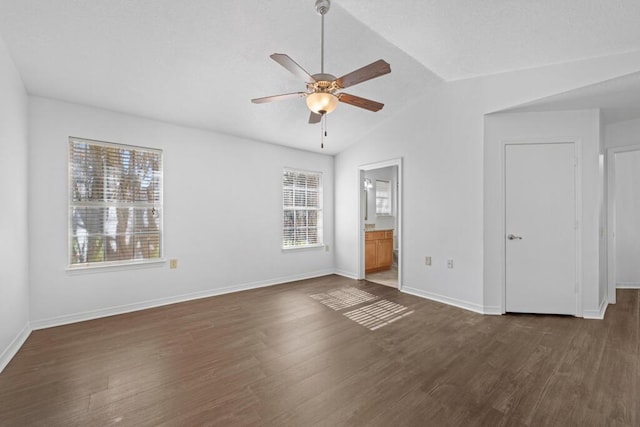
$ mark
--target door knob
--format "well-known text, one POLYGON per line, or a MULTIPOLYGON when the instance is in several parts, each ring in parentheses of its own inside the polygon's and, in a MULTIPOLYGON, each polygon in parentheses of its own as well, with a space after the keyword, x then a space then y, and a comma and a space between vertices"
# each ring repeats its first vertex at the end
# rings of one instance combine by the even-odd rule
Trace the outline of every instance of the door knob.
POLYGON ((510 240, 522 240, 522 237, 521 236, 517 236, 512 234, 510 234, 506 237, 510 240))

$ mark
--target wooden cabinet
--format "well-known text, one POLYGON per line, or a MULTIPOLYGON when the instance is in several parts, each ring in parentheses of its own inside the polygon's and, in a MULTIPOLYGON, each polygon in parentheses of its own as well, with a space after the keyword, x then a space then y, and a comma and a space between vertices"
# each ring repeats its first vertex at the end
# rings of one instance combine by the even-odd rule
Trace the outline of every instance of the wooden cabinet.
POLYGON ((369 231, 365 232, 365 273, 387 270, 391 268, 393 261, 393 230, 381 230, 377 231, 369 231))

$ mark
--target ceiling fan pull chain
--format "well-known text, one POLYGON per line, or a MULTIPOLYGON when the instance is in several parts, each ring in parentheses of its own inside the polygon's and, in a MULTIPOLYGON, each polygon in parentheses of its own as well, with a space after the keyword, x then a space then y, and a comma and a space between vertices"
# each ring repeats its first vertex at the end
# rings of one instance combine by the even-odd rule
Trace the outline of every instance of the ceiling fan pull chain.
POLYGON ((326 141, 327 134, 326 127, 326 114, 323 114, 322 117, 322 124, 321 133, 322 131, 321 138, 321 147, 323 150, 324 146, 324 142, 326 141))

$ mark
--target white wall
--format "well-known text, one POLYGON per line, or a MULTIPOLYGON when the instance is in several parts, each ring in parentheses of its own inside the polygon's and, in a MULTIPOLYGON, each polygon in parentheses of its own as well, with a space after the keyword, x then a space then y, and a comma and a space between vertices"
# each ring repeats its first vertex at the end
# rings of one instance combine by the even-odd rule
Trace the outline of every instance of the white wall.
POLYGON ((3 264, 0 270, 0 373, 29 334, 29 305, 27 239, 28 235, 27 226, 27 151, 27 95, 21 79, 10 57, 3 41, 0 37, 0 220, 0 258, 3 264))
POLYGON ((640 145, 640 118, 637 119, 609 124, 604 127, 605 133, 605 144, 606 148, 622 147, 634 145, 640 145))
POLYGON ((615 280, 618 287, 640 287, 640 161, 640 151, 629 151, 615 154, 615 199, 616 207, 615 211, 616 259, 616 276, 615 280))
POLYGON ((402 254, 403 290, 480 312, 496 312, 498 307, 491 290, 496 285, 484 277, 484 241, 486 234, 483 221, 484 165, 484 114, 640 70, 640 53, 629 54, 496 75, 423 87, 416 85, 416 90, 424 91, 424 96, 400 111, 391 119, 373 128, 369 134, 336 157, 336 249, 336 268, 343 274, 356 277, 358 269, 358 196, 361 186, 358 173, 358 166, 403 157, 403 219, 402 254), (446 269, 446 258, 454 258, 454 269, 446 269), (424 265, 424 256, 432 256, 433 266, 424 265), (485 287, 489 290, 485 299, 485 287))
POLYGON ((501 155, 504 141, 531 141, 562 142, 573 141, 578 145, 581 156, 579 162, 581 173, 581 218, 580 222, 581 258, 581 272, 579 276, 582 291, 581 310, 577 316, 599 317, 606 304, 606 278, 600 275, 601 245, 604 235, 600 233, 603 198, 603 180, 600 159, 600 112, 596 110, 574 111, 493 114, 486 117, 485 142, 485 201, 484 208, 485 238, 484 242, 485 268, 485 302, 487 306, 503 308, 504 277, 503 262, 504 234, 503 195, 501 191, 504 184, 503 176, 504 166, 501 155))
POLYGON ((481 202, 482 140, 475 144, 470 136, 476 127, 481 138, 482 121, 475 122, 464 103, 458 103, 457 95, 450 85, 443 84, 430 88, 430 93, 377 128, 359 143, 336 156, 336 209, 336 225, 337 269, 347 275, 357 276, 358 262, 358 167, 397 158, 403 158, 402 177, 402 217, 403 231, 401 252, 402 290, 479 310, 482 298, 481 277, 481 202), (451 271, 446 268, 446 258, 453 258, 458 266, 451 271), (424 256, 432 256, 433 264, 430 268, 424 265, 424 256), (455 120, 464 120, 465 127, 456 127, 455 120))
POLYGON ((161 303, 309 277, 333 272, 333 157, 246 140, 224 135, 32 96, 29 109, 30 169, 29 199, 31 314, 34 328, 139 308, 161 303), (155 267, 77 272, 66 271, 67 261, 67 143, 70 136, 164 149, 164 253, 167 259, 178 258, 178 269, 172 270, 165 264, 155 267), (281 176, 284 166, 323 172, 324 192, 324 237, 331 251, 322 248, 284 252, 281 248, 282 203, 281 176))

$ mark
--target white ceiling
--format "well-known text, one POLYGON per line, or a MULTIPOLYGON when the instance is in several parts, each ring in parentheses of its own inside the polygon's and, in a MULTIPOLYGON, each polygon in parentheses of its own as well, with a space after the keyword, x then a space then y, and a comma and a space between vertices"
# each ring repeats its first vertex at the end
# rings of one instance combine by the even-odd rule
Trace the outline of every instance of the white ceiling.
POLYGON ((341 5, 360 20, 390 42, 398 46, 445 80, 454 80, 634 51, 640 50, 640 1, 636 0, 406 0, 399 1, 377 0, 340 0, 341 5))
POLYGON ((305 90, 302 82, 268 57, 273 52, 288 54, 312 74, 320 71, 320 19, 313 6, 315 0, 0 0, 0 31, 30 93, 44 96, 329 154, 340 152, 398 111, 432 83, 611 54, 640 50, 640 0, 404 0, 395 2, 376 0, 335 0, 326 18, 325 71, 339 76, 381 58, 391 63, 392 73, 347 89, 349 93, 385 103, 384 109, 376 114, 343 103, 328 118, 329 139, 325 150, 320 149, 320 125, 307 125, 308 113, 303 99, 256 105, 249 102, 251 98, 305 90))
POLYGON ((500 112, 530 112, 549 111, 600 108, 602 113, 602 119, 605 124, 610 124, 640 118, 640 72, 630 74, 574 90, 543 98, 512 108, 507 109, 500 112))

